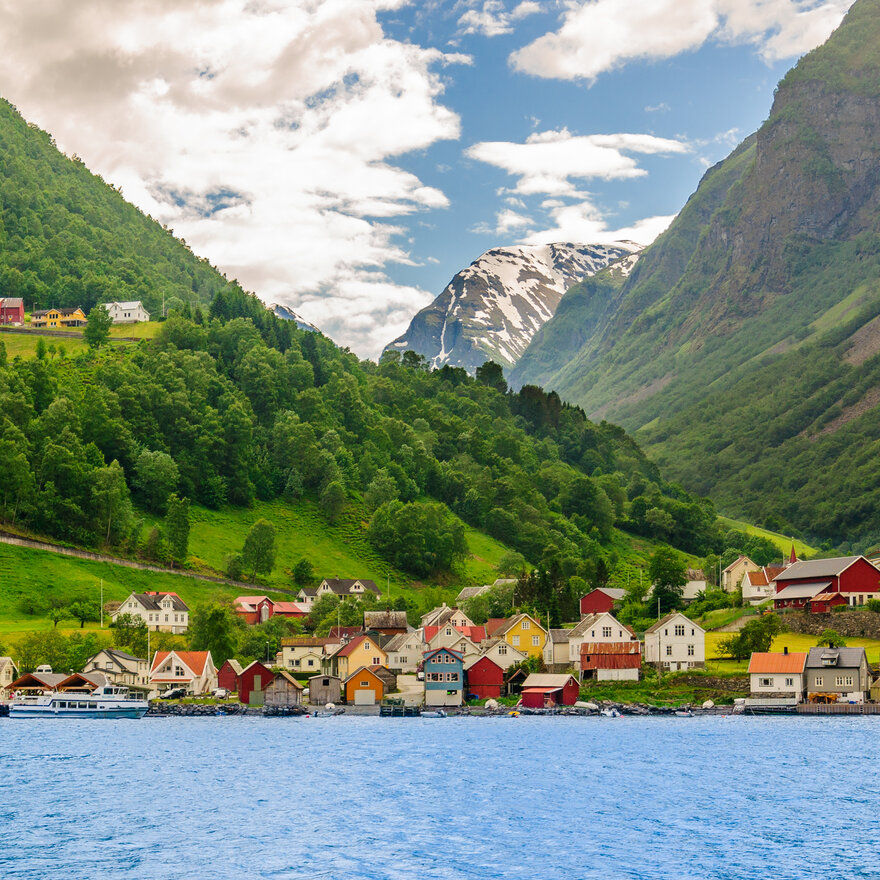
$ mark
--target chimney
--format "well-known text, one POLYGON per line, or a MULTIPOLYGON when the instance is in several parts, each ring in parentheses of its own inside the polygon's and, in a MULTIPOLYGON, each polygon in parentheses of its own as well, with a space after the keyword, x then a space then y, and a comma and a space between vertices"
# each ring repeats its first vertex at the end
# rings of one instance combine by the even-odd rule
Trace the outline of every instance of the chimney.
POLYGON ((783 649, 783 654, 786 655, 790 652, 788 652, 788 648, 786 645, 783 649))

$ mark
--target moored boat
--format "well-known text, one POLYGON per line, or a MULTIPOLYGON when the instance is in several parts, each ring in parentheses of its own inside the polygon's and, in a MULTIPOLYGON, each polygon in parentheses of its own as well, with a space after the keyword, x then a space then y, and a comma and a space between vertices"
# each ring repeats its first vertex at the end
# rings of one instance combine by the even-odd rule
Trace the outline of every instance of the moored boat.
POLYGON ((128 688, 112 685, 105 685, 90 691, 53 691, 46 693, 20 692, 15 695, 9 707, 9 718, 34 718, 41 717, 64 718, 142 718, 150 708, 147 700, 130 696, 128 688))

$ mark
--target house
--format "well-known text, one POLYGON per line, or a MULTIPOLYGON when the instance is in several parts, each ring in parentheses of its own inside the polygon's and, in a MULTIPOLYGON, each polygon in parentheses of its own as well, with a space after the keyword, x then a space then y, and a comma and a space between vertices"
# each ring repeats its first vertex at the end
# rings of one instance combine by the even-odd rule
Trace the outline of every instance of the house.
POLYGON ((389 669, 395 670, 401 673, 415 673, 422 661, 425 646, 420 630, 394 636, 384 645, 389 669))
POLYGON ((230 692, 236 692, 238 689, 238 677, 242 671, 242 666, 237 660, 230 658, 224 662, 217 674, 218 687, 223 688, 230 692))
POLYGON ((836 606, 847 606, 847 600, 841 593, 829 592, 823 592, 814 596, 808 600, 809 609, 811 613, 830 613, 836 606))
POLYGON ((601 612, 584 618, 568 632, 569 656, 569 665, 575 669, 580 669, 581 647, 583 642, 596 643, 617 643, 631 641, 638 641, 634 632, 628 627, 622 624, 608 612, 601 612))
POLYGON ((177 687, 185 687, 190 694, 197 695, 211 693, 217 686, 217 674, 210 651, 172 651, 155 651, 150 670, 149 682, 153 689, 160 692, 177 687))
POLYGON ((101 672, 110 683, 135 689, 149 689, 149 661, 144 658, 139 658, 114 648, 105 648, 89 659, 83 667, 83 673, 101 672))
POLYGON ((317 596, 317 588, 307 587, 302 587, 295 597, 297 602, 302 605, 308 607, 315 603, 317 596))
POLYGON ((805 667, 808 654, 803 652, 790 652, 786 649, 783 653, 775 652, 756 652, 751 654, 749 666, 750 686, 750 694, 752 699, 786 699, 801 703, 804 699, 805 687, 805 667))
POLYGON ((84 311, 79 307, 71 308, 53 308, 46 310, 39 310, 31 312, 31 324, 35 327, 47 327, 51 328, 68 327, 77 327, 85 325, 87 320, 84 311))
POLYGON ((457 608, 450 607, 443 603, 442 605, 422 615, 420 623, 421 627, 450 625, 453 627, 470 627, 474 625, 464 612, 457 608))
POLYGON ((239 596, 233 601, 235 612, 248 624, 264 623, 272 617, 276 615, 288 618, 302 618, 308 615, 309 609, 300 603, 275 601, 266 596, 239 596))
POLYGON ((323 675, 314 676, 309 679, 309 703, 316 705, 325 705, 328 703, 338 703, 342 694, 342 682, 337 676, 323 675))
POLYGON ((545 644, 543 661, 547 668, 554 672, 562 671, 570 666, 569 629, 563 629, 551 628, 548 632, 548 638, 545 644))
POLYGON ((0 299, 0 325, 15 326, 23 326, 25 321, 24 304, 23 299, 18 297, 6 297, 0 299))
POLYGON ((481 655, 490 658, 504 670, 525 661, 529 657, 522 650, 512 647, 507 641, 500 637, 488 639, 480 644, 481 655))
POLYGON ((688 568, 686 571, 687 581, 683 588, 682 597, 685 601, 692 601, 696 599, 699 593, 704 593, 707 588, 707 579, 702 569, 696 569, 688 568))
POLYGON ((179 634, 187 632, 189 609, 185 602, 176 593, 148 592, 142 593, 133 593, 110 615, 113 622, 123 613, 142 619, 150 630, 179 634))
POLYGON ((456 599, 458 605, 469 599, 489 593, 490 591, 504 587, 509 587, 517 583, 517 578, 498 578, 490 585, 485 585, 478 587, 466 587, 461 590, 456 599))
POLYGON ((500 636, 513 647, 521 650, 528 655, 534 657, 542 657, 547 638, 547 630, 534 618, 528 614, 521 613, 509 618, 487 622, 486 629, 490 636, 500 636))
POLYGON ((630 680, 638 682, 641 665, 641 644, 637 639, 621 642, 582 642, 580 646, 580 662, 581 680, 608 681, 630 680))
POLYGON ((294 636, 281 638, 281 649, 276 656, 276 664, 286 669, 304 673, 315 674, 324 671, 332 653, 340 643, 329 637, 294 636))
POLYGON ((576 678, 569 674, 545 674, 531 673, 522 684, 521 701, 524 708, 550 708, 561 705, 567 706, 574 705, 579 696, 579 685, 576 678))
POLYGON ((807 700, 811 702, 832 702, 839 701, 862 702, 867 698, 871 684, 871 679, 864 647, 848 647, 838 648, 814 647, 809 649, 805 669, 807 700))
POLYGON ((582 617, 603 612, 611 613, 614 609, 614 604, 623 600, 625 596, 625 590, 616 588, 603 587, 594 589, 580 599, 580 613, 582 617))
POLYGON ((359 668, 345 679, 345 694, 346 702, 356 705, 374 705, 384 699, 385 685, 382 679, 368 667, 364 666, 359 668))
POLYGON ((364 631, 369 631, 391 636, 406 633, 409 629, 406 611, 364 611, 364 631))
POLYGON ((322 580, 316 590, 316 600, 325 595, 331 594, 344 598, 359 598, 367 592, 371 592, 378 596, 382 595, 373 580, 359 579, 346 579, 334 578, 322 580))
POLYGON ((384 692, 387 694, 397 691, 397 674, 385 667, 376 665, 369 668, 374 673, 383 681, 384 687, 384 692))
POLYGON ((785 570, 785 566, 777 565, 767 565, 757 570, 748 572, 743 576, 741 588, 742 588, 743 604, 757 605, 772 598, 775 592, 774 579, 785 570))
POLYGON ((241 703, 253 706, 262 706, 265 700, 265 691, 274 678, 274 673, 259 661, 255 660, 241 671, 238 677, 238 698, 241 703))
POLYGON ((11 657, 4 656, 0 658, 0 699, 6 699, 9 697, 11 685, 19 676, 19 672, 15 663, 11 657))
POLYGON ((464 671, 464 659, 462 655, 448 648, 441 648, 424 653, 425 706, 460 706, 463 701, 464 671))
POLYGON ((524 667, 519 666, 514 669, 506 669, 504 679, 504 693, 508 696, 518 696, 521 692, 524 683, 531 673, 524 667))
POLYGON ((449 623, 443 626, 427 626, 423 628, 423 639, 428 649, 433 650, 443 647, 447 647, 461 654, 466 658, 470 656, 478 656, 481 652, 479 644, 487 638, 485 626, 453 626, 449 623))
POLYGON ((497 699, 501 697, 504 685, 504 668, 487 656, 483 655, 465 661, 464 669, 465 677, 465 695, 466 699, 473 695, 480 699, 497 699))
POLYGON ((666 615, 645 632, 644 643, 645 660, 649 663, 660 663, 662 667, 672 671, 705 667, 705 630, 678 611, 666 615))
POLYGON ((745 555, 741 555, 724 569, 721 574, 721 589, 727 592, 734 592, 740 584, 747 571, 755 571, 761 568, 745 555))
MULTIPOLYGON (((775 585, 774 606, 778 608, 803 608, 822 593, 839 593, 850 607, 862 606, 868 600, 880 597, 880 572, 865 556, 848 556, 796 562, 777 575, 774 581, 775 585)), ((828 600, 819 603, 823 607, 828 608, 828 600)))
POLYGON ((387 654, 373 637, 366 635, 356 637, 338 650, 331 658, 331 672, 347 682, 353 671, 363 667, 368 669, 373 666, 387 666, 387 654))
POLYGON ((266 687, 264 695, 264 705, 276 708, 287 708, 301 705, 304 688, 294 677, 284 670, 275 673, 273 678, 266 687))
POLYGON ((113 324, 147 322, 150 320, 150 313, 146 311, 141 301, 128 301, 124 302, 109 302, 101 304, 111 317, 113 324))

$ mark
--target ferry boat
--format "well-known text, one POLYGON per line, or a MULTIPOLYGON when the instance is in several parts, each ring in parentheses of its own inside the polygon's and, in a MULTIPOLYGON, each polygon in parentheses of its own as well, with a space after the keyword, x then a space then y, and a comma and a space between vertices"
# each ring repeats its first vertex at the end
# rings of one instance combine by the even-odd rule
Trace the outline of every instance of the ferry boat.
POLYGON ((60 718, 142 718, 149 709, 149 701, 130 696, 128 688, 114 685, 103 685, 91 691, 55 691, 47 693, 33 693, 21 692, 15 695, 9 707, 9 718, 55 717, 60 718))

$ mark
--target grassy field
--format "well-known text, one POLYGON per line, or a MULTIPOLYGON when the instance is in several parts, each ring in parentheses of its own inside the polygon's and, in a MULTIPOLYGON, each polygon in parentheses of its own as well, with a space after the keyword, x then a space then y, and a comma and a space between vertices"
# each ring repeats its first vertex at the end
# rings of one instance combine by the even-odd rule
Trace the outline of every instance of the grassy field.
MULTIPOLYGON (((86 350, 87 346, 83 340, 81 330, 61 331, 67 334, 63 337, 45 334, 34 328, 26 334, 0 331, 0 338, 6 349, 8 358, 20 357, 27 359, 35 356, 38 341, 41 337, 48 346, 63 347, 68 356, 77 354, 86 350)), ((138 324, 116 325, 110 328, 110 335, 114 345, 130 345, 129 338, 148 339, 154 338, 161 326, 161 322, 147 322, 138 324)))
POLYGON ((797 554, 799 558, 818 555, 819 551, 802 541, 795 539, 737 520, 722 516, 718 516, 719 520, 723 526, 729 529, 735 529, 750 535, 756 535, 772 541, 787 558, 793 542, 797 554))
POLYGON ((741 677, 728 683, 719 680, 720 676, 712 671, 665 674, 658 680, 651 670, 645 670, 642 679, 637 682, 604 682, 584 685, 581 690, 581 699, 594 701, 607 700, 622 703, 644 703, 661 706, 700 705, 708 699, 718 704, 731 704, 735 697, 747 696, 748 686, 743 689, 737 686, 744 683, 741 677))
MULTIPOLYGON (((730 633, 707 632, 706 637, 706 648, 707 664, 709 668, 719 672, 747 671, 748 661, 737 662, 732 660, 719 658, 718 653, 718 647, 721 640, 731 635, 730 633)), ((771 647, 772 651, 781 652, 786 647, 792 652, 805 652, 816 645, 818 640, 817 636, 794 633, 781 633, 775 637, 771 647)), ((880 640, 854 637, 845 639, 848 647, 865 647, 868 661, 873 664, 880 662, 880 640)))
POLYGON ((162 322, 154 321, 140 323, 115 325, 110 328, 110 334, 112 338, 124 337, 142 339, 151 339, 155 337, 162 325, 162 322))

